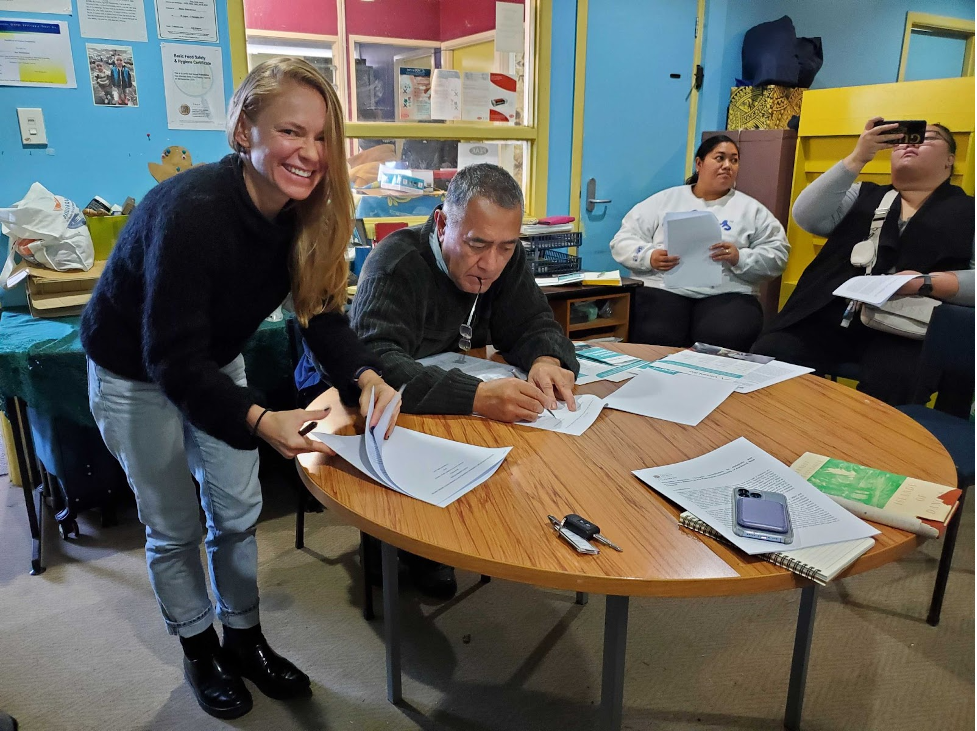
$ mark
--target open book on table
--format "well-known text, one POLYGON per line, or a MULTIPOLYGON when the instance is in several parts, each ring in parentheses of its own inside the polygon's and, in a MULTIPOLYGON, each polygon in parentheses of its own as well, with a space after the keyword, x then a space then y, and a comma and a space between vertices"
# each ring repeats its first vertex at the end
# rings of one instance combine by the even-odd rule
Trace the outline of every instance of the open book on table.
POLYGON ((808 452, 793 463, 792 469, 833 500, 863 519, 934 538, 942 534, 956 509, 963 491, 958 489, 834 459, 808 452))
MULTIPOLYGON (((862 538, 853 540, 813 547, 799 550, 760 554, 757 557, 822 585, 833 579, 874 546, 874 538, 862 538)), ((679 522, 681 526, 712 538, 727 545, 732 545, 720 533, 688 511, 680 514, 679 522)))
MULTIPOLYGON (((490 448, 475 446, 406 429, 396 426, 389 439, 383 439, 400 397, 388 403, 375 428, 368 427, 363 435, 343 436, 314 431, 310 436, 325 444, 357 469, 390 489, 439 507, 445 507, 490 478, 503 462, 512 447, 490 448)), ((365 422, 371 424, 375 405, 373 393, 365 422)))

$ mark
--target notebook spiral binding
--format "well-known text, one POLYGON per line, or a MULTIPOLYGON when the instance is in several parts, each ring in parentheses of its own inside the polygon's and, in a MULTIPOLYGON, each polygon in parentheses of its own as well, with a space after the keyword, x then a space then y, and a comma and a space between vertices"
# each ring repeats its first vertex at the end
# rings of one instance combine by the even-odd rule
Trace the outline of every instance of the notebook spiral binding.
MULTIPOLYGON (((775 565, 786 569, 804 578, 819 581, 818 569, 781 553, 768 553, 756 556, 775 565)), ((707 536, 727 545, 733 545, 714 529, 702 520, 689 513, 682 513, 679 522, 680 526, 707 536)))

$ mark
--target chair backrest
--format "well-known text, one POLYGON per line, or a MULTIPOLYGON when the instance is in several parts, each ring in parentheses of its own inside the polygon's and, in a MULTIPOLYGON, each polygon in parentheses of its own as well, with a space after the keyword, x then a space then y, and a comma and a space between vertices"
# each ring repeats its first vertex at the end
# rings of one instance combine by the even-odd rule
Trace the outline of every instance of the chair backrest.
POLYGON ((401 221, 394 221, 396 222, 384 223, 375 223, 375 242, 378 243, 389 234, 397 230, 408 227, 408 223, 401 221))
POLYGON ((975 362, 975 308, 945 303, 934 309, 924 342, 921 359, 921 366, 939 374, 937 408, 961 417, 968 417, 974 394, 975 362))

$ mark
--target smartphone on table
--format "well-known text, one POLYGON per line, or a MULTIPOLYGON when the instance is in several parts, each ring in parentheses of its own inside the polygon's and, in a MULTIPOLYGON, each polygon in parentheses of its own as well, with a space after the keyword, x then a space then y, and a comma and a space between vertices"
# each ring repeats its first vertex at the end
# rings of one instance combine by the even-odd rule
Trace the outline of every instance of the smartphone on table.
POLYGON ((733 532, 740 537, 769 541, 789 545, 793 540, 793 532, 786 497, 779 493, 739 487, 733 489, 732 495, 733 505, 733 532))
POLYGON ((900 126, 888 132, 888 134, 903 134, 901 139, 892 141, 892 144, 901 144, 918 145, 924 142, 927 124, 925 120, 881 120, 874 123, 872 127, 877 127, 883 125, 896 124, 900 126))

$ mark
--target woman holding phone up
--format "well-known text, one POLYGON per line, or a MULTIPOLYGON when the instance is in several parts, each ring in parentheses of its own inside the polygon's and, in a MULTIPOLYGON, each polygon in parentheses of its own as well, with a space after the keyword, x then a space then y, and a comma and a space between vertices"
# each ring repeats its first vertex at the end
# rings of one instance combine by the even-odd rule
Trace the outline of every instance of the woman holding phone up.
POLYGON ((255 527, 262 503, 258 474, 258 438, 288 458, 307 451, 329 451, 325 446, 298 433, 305 422, 325 417, 325 412, 268 410, 247 383, 241 348, 265 318, 290 294, 304 337, 337 386, 345 403, 358 404, 365 415, 371 392, 377 395, 376 419, 397 393, 380 378, 375 358, 359 343, 342 313, 348 271, 344 256, 352 225, 352 205, 344 156, 342 112, 335 91, 311 65, 296 58, 276 58, 255 67, 236 92, 229 107, 227 134, 234 152, 216 163, 194 167, 158 185, 145 196, 124 229, 82 319, 81 335, 88 357, 90 407, 107 446, 124 467, 146 529, 146 551, 150 580, 169 632, 181 638, 185 676, 202 708, 211 715, 230 719, 248 713, 253 701, 241 678, 249 678, 265 695, 281 699, 310 694, 310 678, 268 646, 259 623, 255 527), (213 626, 214 612, 199 555, 201 506, 206 518, 208 569, 223 633, 223 647, 213 626))

